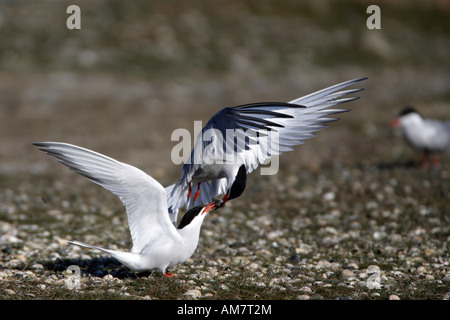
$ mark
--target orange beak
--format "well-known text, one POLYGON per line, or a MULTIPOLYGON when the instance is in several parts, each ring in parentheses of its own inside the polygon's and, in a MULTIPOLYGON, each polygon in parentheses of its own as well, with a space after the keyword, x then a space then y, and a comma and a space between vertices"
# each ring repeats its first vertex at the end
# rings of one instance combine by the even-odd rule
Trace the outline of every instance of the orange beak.
POLYGON ((398 119, 396 118, 394 119, 392 119, 389 124, 390 128, 392 128, 393 129, 398 127, 400 123, 398 119))
POLYGON ((211 202, 205 205, 204 209, 202 214, 205 214, 206 213, 217 206, 218 205, 218 201, 215 201, 211 202))

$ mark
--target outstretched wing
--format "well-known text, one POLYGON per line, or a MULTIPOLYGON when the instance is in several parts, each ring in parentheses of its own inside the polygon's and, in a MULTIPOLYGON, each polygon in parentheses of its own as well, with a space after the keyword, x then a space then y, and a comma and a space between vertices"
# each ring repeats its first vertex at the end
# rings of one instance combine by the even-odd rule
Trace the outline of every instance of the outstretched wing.
MULTIPOLYGON (((250 104, 234 107, 223 108, 209 120, 196 140, 188 162, 183 165, 181 178, 177 183, 166 188, 168 199, 168 204, 172 217, 176 216, 177 209, 185 205, 187 201, 187 186, 195 172, 206 163, 221 161, 227 162, 227 157, 232 152, 235 157, 230 159, 246 164, 247 174, 271 157, 293 149, 293 146, 301 144, 306 140, 315 136, 314 132, 326 128, 328 123, 339 119, 330 116, 349 110, 331 107, 357 99, 359 97, 343 97, 360 91, 364 89, 340 90, 368 78, 358 78, 335 85, 294 100, 288 103, 276 102, 250 104), (234 139, 226 139, 230 133, 235 133, 234 139), (204 139, 205 134, 209 139, 204 139)), ((211 199, 217 196, 218 192, 222 191, 226 183, 222 181, 218 183, 202 183, 200 192, 204 199, 211 199)))
POLYGON ((126 208, 133 245, 131 252, 140 253, 148 243, 164 242, 169 238, 173 239, 180 236, 169 220, 165 189, 153 178, 137 168, 93 151, 69 144, 57 142, 39 142, 34 144, 41 150, 57 158, 59 162, 108 190, 120 198, 126 208))

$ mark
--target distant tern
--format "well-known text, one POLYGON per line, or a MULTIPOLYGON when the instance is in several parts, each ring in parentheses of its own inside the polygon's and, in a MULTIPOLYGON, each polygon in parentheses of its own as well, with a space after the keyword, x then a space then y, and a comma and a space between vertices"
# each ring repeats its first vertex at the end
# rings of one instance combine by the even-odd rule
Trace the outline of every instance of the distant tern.
POLYGON ((73 244, 102 251, 110 255, 132 270, 140 272, 158 269, 167 277, 174 277, 172 273, 168 272, 167 268, 184 262, 192 256, 198 244, 201 225, 208 212, 219 206, 219 201, 214 201, 203 207, 199 206, 191 209, 184 215, 177 228, 169 219, 165 188, 154 179, 139 169, 96 152, 70 144, 57 142, 39 142, 33 144, 46 153, 57 158, 58 161, 72 170, 82 175, 118 196, 125 206, 133 245, 130 253, 106 249, 84 243, 80 241, 68 241, 73 244))
POLYGON ((224 194, 221 205, 225 204, 228 200, 239 197, 246 187, 246 176, 270 157, 278 155, 285 151, 291 151, 293 146, 301 144, 307 139, 314 137, 313 132, 326 128, 326 123, 339 120, 328 116, 348 111, 348 109, 330 109, 331 107, 357 99, 359 97, 351 97, 343 98, 343 96, 361 91, 364 89, 339 90, 368 78, 355 79, 338 84, 296 99, 288 103, 278 102, 257 103, 224 108, 217 112, 208 122, 197 137, 188 162, 183 165, 180 179, 175 183, 165 188, 171 221, 176 225, 178 209, 184 206, 188 208, 200 204, 209 202, 220 194, 224 194), (240 144, 233 141, 230 148, 230 143, 224 141, 227 134, 231 130, 252 131, 255 138, 264 137, 269 133, 276 133, 278 144, 251 143, 252 137, 237 137, 236 140, 246 140, 240 144), (235 162, 227 161, 226 157, 230 149, 234 153, 235 162), (214 137, 205 142, 203 136, 207 131, 214 137))
POLYGON ((405 107, 400 113, 397 118, 391 120, 390 124, 391 128, 401 127, 405 139, 410 146, 415 150, 422 152, 424 156, 422 163, 422 167, 430 167, 430 161, 432 166, 438 165, 439 161, 439 154, 450 152, 450 121, 446 121, 424 118, 417 110, 412 107, 405 107))

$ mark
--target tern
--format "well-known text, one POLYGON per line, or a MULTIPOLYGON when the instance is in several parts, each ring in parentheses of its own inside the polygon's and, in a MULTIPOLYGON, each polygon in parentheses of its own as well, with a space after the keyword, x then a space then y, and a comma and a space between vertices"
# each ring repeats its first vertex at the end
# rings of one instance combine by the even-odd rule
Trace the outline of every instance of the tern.
POLYGON ((408 144, 415 150, 422 152, 424 156, 422 163, 422 167, 430 167, 430 161, 432 166, 438 165, 439 161, 439 153, 450 153, 450 121, 445 121, 425 118, 414 108, 409 106, 405 108, 399 113, 398 117, 394 118, 390 123, 391 128, 401 127, 403 135, 408 144))
POLYGON ((120 198, 126 208, 127 217, 133 245, 130 252, 124 252, 106 249, 79 241, 68 241, 73 244, 102 251, 113 257, 132 270, 139 272, 158 269, 167 277, 174 277, 172 273, 168 272, 167 268, 184 262, 192 256, 198 244, 201 225, 208 212, 219 206, 219 202, 215 201, 203 206, 198 206, 191 209, 183 216, 178 227, 174 226, 169 218, 165 188, 154 179, 136 167, 121 162, 96 152, 74 145, 58 142, 38 142, 33 144, 46 153, 57 158, 57 161, 108 190, 120 198))
POLYGON ((220 110, 210 119, 196 138, 188 161, 183 164, 181 178, 175 183, 166 187, 166 191, 170 217, 176 225, 178 209, 184 206, 188 208, 198 204, 207 203, 219 195, 224 194, 220 206, 224 205, 229 200, 239 197, 246 188, 246 178, 249 173, 273 156, 277 156, 283 152, 293 150, 293 146, 304 143, 304 140, 315 136, 314 132, 327 128, 326 123, 338 120, 329 116, 350 110, 346 109, 335 109, 330 107, 358 99, 358 97, 342 97, 363 90, 362 88, 346 90, 342 89, 368 78, 363 77, 343 82, 296 99, 287 103, 283 102, 264 102, 224 108, 220 110), (227 133, 234 132, 236 137, 228 140, 227 133), (230 149, 232 161, 229 161, 230 149), (269 141, 277 143, 260 143, 269 141), (204 139, 206 134, 209 139, 204 139), (251 133, 246 135, 242 132, 251 133))

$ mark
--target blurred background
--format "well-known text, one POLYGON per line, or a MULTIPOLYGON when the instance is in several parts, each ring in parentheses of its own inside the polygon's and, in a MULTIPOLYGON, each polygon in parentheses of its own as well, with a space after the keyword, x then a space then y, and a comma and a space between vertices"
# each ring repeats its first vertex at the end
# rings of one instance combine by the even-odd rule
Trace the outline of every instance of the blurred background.
POLYGON ((381 10, 381 30, 369 30, 366 26, 368 1, 358 1, 230 0, 224 1, 140 1, 0 1, 0 176, 43 172, 52 164, 29 144, 34 141, 49 140, 70 142, 102 152, 147 170, 166 185, 178 177, 180 170, 169 161, 171 150, 176 143, 170 141, 170 134, 177 128, 193 129, 193 120, 205 121, 222 107, 262 101, 287 101, 339 82, 362 76, 370 78, 360 85, 366 88, 360 100, 346 106, 353 110, 341 116, 342 121, 319 133, 319 137, 282 157, 282 163, 294 163, 314 169, 335 163, 388 162, 414 157, 400 139, 393 140, 386 123, 405 105, 413 105, 428 117, 449 118, 449 42, 450 6, 449 1, 376 1, 381 10), (66 26, 68 4, 77 4, 81 10, 81 30, 69 30, 66 26))

